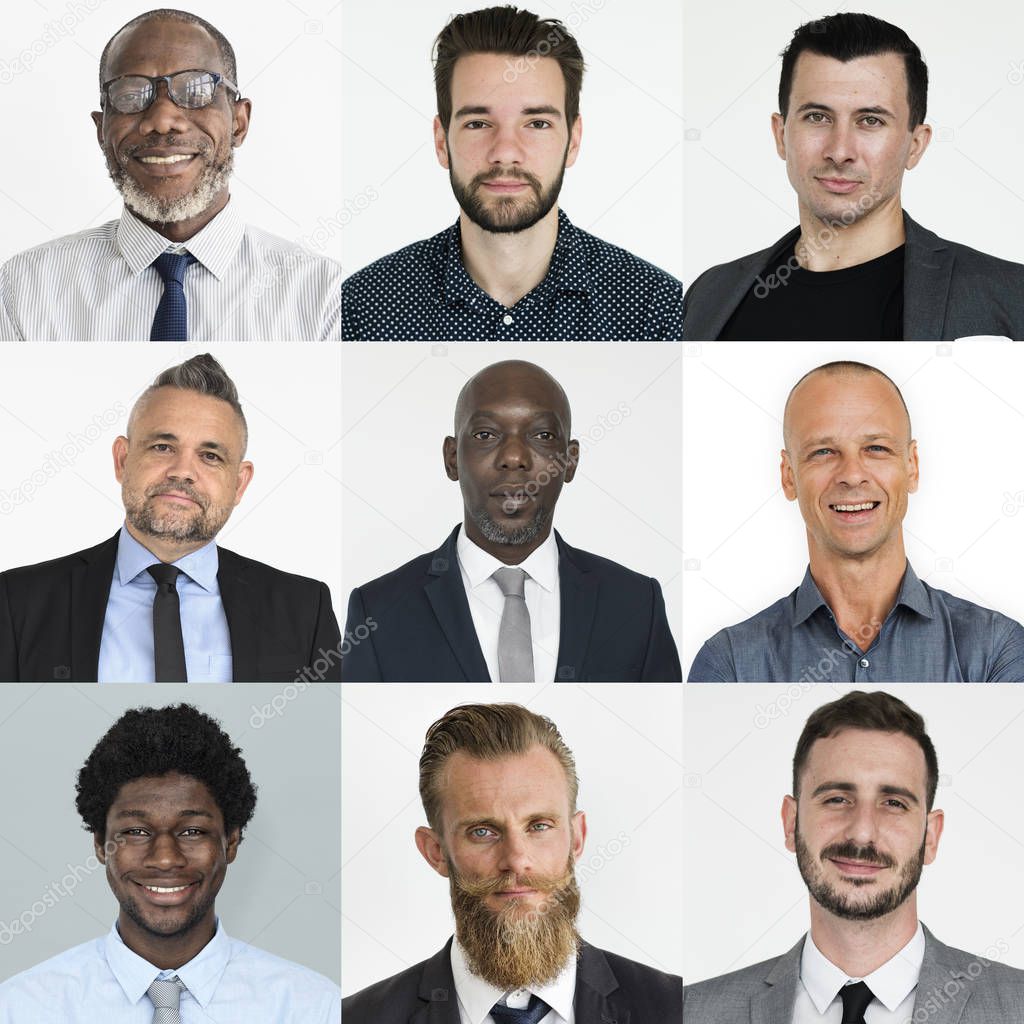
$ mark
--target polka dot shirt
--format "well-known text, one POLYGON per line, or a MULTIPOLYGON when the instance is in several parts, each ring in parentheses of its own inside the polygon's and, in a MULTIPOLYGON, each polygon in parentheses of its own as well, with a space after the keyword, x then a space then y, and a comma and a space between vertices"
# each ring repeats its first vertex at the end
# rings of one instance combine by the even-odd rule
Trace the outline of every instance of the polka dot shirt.
POLYGON ((348 340, 677 340, 682 337, 682 282, 626 251, 574 227, 564 212, 559 211, 557 240, 548 273, 540 284, 509 309, 492 298, 473 281, 462 262, 459 222, 432 238, 413 244, 380 259, 348 278, 342 285, 342 338, 348 340))

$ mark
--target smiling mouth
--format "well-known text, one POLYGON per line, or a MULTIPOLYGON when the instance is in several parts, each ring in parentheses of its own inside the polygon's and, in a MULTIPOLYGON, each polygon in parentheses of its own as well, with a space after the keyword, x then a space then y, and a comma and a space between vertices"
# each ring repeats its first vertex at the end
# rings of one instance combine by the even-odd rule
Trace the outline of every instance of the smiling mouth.
POLYGON ((194 159, 197 154, 175 154, 166 156, 150 156, 136 157, 136 159, 145 164, 173 164, 194 159))
POLYGON ((845 513, 853 513, 873 510, 880 505, 880 501, 871 501, 852 504, 830 504, 829 506, 833 511, 845 513))
POLYGON ((159 894, 168 894, 181 892, 198 883, 190 883, 186 885, 174 887, 161 887, 143 884, 143 888, 145 888, 149 891, 159 894))

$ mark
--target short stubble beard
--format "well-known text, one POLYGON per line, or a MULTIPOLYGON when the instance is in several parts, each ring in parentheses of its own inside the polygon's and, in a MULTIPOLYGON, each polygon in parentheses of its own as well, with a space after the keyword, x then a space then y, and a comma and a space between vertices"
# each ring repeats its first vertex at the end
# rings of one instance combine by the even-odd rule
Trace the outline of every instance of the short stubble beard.
POLYGON ((189 485, 182 483, 174 485, 160 484, 149 488, 141 495, 128 489, 127 485, 122 485, 122 497, 128 523, 145 536, 153 536, 180 542, 207 542, 214 538, 229 516, 230 510, 213 506, 189 485), (157 515, 152 499, 168 490, 178 491, 197 502, 199 508, 186 518, 173 514, 157 515))
POLYGON ((471 510, 470 517, 482 534, 489 542, 503 545, 520 546, 531 543, 540 536, 550 517, 550 510, 541 504, 528 521, 511 529, 507 529, 494 520, 483 507, 471 510))

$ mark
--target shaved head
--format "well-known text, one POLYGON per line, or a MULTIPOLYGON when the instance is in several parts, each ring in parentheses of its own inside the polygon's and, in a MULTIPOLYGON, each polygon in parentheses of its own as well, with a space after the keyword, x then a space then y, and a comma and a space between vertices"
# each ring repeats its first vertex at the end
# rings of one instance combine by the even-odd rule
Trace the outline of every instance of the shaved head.
POLYGON ((786 401, 783 424, 784 439, 787 450, 791 450, 791 407, 802 385, 816 375, 824 375, 830 377, 860 378, 869 375, 874 375, 881 378, 889 384, 899 400, 906 418, 906 441, 911 441, 912 433, 909 411, 899 388, 892 379, 882 371, 868 364, 855 361, 834 361, 815 368, 807 373, 793 386, 786 401))
POLYGON ((485 408, 489 395, 512 394, 528 386, 534 394, 545 396, 545 404, 558 415, 564 425, 566 436, 571 432, 571 412, 568 399, 561 385, 546 371, 538 365, 522 360, 506 360, 488 366, 469 379, 459 393, 456 404, 454 423, 454 433, 457 438, 467 418, 480 408, 485 408))

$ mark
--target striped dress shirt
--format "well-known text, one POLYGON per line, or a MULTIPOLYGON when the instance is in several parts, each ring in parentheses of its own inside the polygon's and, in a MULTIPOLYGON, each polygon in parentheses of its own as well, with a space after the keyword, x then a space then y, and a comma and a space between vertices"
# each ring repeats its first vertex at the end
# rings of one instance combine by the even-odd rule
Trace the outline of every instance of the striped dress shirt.
POLYGON ((189 251, 197 260, 186 272, 184 284, 190 341, 295 340, 340 340, 341 266, 333 260, 307 251, 298 245, 242 223, 230 203, 190 239, 180 244, 171 243, 125 208, 119 220, 48 242, 16 255, 0 267, 0 340, 62 341, 67 340, 148 341, 164 285, 152 262, 164 251, 189 251))

